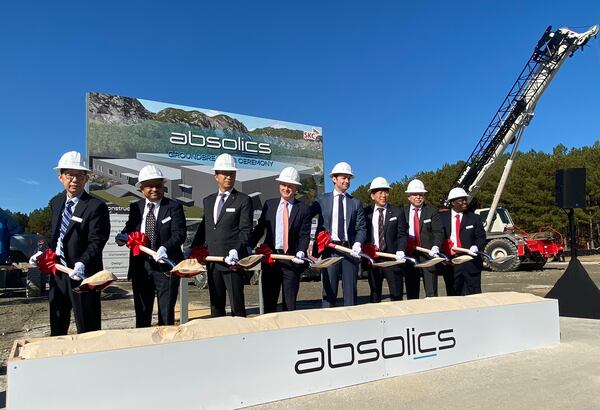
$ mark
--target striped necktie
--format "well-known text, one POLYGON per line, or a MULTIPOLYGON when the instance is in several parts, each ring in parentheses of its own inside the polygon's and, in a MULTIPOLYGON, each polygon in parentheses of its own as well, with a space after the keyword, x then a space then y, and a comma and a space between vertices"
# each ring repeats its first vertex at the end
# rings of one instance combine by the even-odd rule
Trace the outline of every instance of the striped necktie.
POLYGON ((60 228, 60 232, 58 240, 58 246, 59 250, 58 254, 60 258, 60 262, 63 266, 67 266, 66 259, 65 261, 64 245, 63 241, 69 225, 73 216, 72 207, 75 203, 71 200, 68 200, 62 214, 62 216, 60 228))

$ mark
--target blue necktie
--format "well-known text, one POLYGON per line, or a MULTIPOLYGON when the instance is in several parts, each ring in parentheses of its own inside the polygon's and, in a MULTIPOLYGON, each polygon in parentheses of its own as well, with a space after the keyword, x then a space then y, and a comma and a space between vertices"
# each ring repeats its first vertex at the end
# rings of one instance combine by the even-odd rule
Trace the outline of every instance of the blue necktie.
POLYGON ((58 240, 60 253, 59 251, 60 263, 64 266, 68 266, 65 259, 64 246, 63 240, 73 215, 72 208, 74 204, 73 200, 68 200, 62 214, 62 218, 61 222, 59 238, 58 240))

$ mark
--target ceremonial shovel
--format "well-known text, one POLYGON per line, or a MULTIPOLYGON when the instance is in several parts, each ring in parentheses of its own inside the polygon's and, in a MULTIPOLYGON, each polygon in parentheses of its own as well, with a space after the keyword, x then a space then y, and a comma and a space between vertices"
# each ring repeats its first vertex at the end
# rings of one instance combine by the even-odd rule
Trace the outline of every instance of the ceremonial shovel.
MULTIPOLYGON (((272 251, 265 243, 259 247, 256 248, 255 252, 259 255, 264 255, 265 259, 265 262, 270 263, 269 259, 276 260, 286 260, 290 261, 296 257, 294 255, 276 254, 272 253, 272 251)), ((299 258, 308 263, 310 268, 315 269, 325 269, 335 264, 343 259, 343 257, 330 257, 325 259, 314 261, 307 257, 299 258)))
MULTIPOLYGON (((423 267, 429 267, 441 262, 445 261, 454 264, 460 264, 473 259, 467 255, 459 256, 452 259, 449 258, 445 255, 440 252, 440 253, 435 254, 439 256, 434 257, 423 264, 428 264, 423 267)), ((424 248, 417 245, 416 250, 425 253, 429 255, 430 249, 424 248)))
MULTIPOLYGON (((77 293, 88 291, 99 291, 107 287, 114 282, 117 278, 113 273, 107 270, 102 270, 86 278, 80 283, 78 287, 71 289, 77 293)), ((69 275, 74 272, 74 270, 58 263, 54 265, 55 269, 69 275)))
MULTIPOLYGON (((483 252, 477 251, 479 252, 474 252, 484 257, 490 262, 500 264, 504 263, 516 257, 516 255, 512 255, 502 256, 498 258, 494 259, 488 254, 483 252)), ((467 253, 472 254, 472 253, 469 249, 457 247, 452 246, 452 250, 456 252, 467 253)))
MULTIPOLYGON (((196 259, 187 259, 180 262, 176 265, 168 258, 160 258, 173 268, 169 273, 171 273, 181 277, 192 277, 206 271, 205 265, 200 264, 196 259)), ((139 249, 143 252, 153 257, 156 257, 157 252, 143 245, 139 245, 139 249)))
POLYGON ((443 258, 435 258, 421 263, 417 263, 415 259, 410 257, 405 256, 403 260, 397 261, 397 255, 389 253, 381 252, 377 251, 377 247, 375 245, 367 244, 363 246, 363 251, 371 256, 376 257, 380 257, 387 258, 395 260, 384 262, 378 262, 372 263, 373 266, 378 267, 387 267, 405 263, 407 261, 413 264, 417 268, 424 268, 432 266, 444 260, 443 258))

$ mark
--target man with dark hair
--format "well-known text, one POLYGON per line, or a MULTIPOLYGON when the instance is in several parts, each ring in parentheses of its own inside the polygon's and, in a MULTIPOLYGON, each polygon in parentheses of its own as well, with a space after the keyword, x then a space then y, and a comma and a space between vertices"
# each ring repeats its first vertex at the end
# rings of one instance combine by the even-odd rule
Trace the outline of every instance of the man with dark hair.
POLYGON ((49 302, 51 334, 53 336, 68 334, 71 310, 73 309, 78 334, 101 329, 101 305, 99 292, 83 292, 79 293, 72 291, 80 284, 82 280, 103 269, 102 251, 110 235, 110 222, 108 208, 105 203, 89 195, 84 189, 90 171, 86 166, 80 152, 72 151, 64 154, 54 169, 59 172, 58 178, 66 191, 53 199, 50 204, 52 220, 51 225, 50 246, 59 257, 59 263, 74 270, 71 274, 59 273, 50 276, 49 302))
POLYGON ((226 316, 226 294, 228 292, 232 315, 246 317, 244 294, 245 271, 233 268, 241 258, 247 255, 247 249, 252 229, 253 213, 252 201, 249 196, 234 189, 237 168, 235 159, 229 154, 221 154, 216 159, 213 169, 215 173, 215 180, 218 186, 218 192, 210 195, 204 199, 204 217, 193 240, 192 247, 207 246, 209 254, 213 256, 226 256, 224 262, 207 263, 209 292, 211 305, 211 317, 226 316))
MULTIPOLYGON (((180 280, 178 276, 169 274, 171 267, 162 260, 168 258, 175 264, 184 259, 181 247, 186 238, 186 222, 184 212, 181 204, 164 196, 165 189, 164 184, 167 179, 163 175, 162 171, 156 165, 147 165, 140 170, 136 185, 143 194, 145 198, 131 204, 129 218, 122 233, 142 232, 147 236, 150 242, 148 247, 157 252, 155 257, 143 254, 134 257, 131 251, 128 277, 132 282, 137 328, 150 327, 155 297, 158 303, 158 325, 173 325, 175 308, 180 280)), ((117 240, 119 246, 125 243, 117 240)))

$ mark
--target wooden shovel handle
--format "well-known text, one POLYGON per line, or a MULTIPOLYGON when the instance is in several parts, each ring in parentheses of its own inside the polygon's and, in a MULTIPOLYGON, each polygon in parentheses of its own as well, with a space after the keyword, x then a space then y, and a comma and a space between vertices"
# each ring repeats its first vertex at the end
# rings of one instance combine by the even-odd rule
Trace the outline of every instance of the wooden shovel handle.
POLYGON ((424 253, 428 253, 432 250, 418 246, 416 246, 416 250, 424 253))
POLYGON ((150 256, 155 257, 157 256, 157 252, 145 246, 141 245, 139 245, 139 249, 143 252, 150 256))
POLYGON ((453 250, 456 252, 466 253, 470 253, 472 252, 468 249, 460 247, 453 246, 452 249, 453 250))
POLYGON ((396 259, 396 255, 391 253, 380 252, 376 252, 376 256, 393 259, 396 259))
POLYGON ((71 274, 75 271, 74 270, 65 266, 61 264, 55 264, 56 271, 57 270, 67 274, 71 274))
POLYGON ((226 257, 220 256, 208 256, 204 259, 208 262, 224 262, 225 258, 226 257))
POLYGON ((270 257, 275 260, 290 260, 290 261, 296 257, 294 255, 276 254, 271 254, 270 257))
POLYGON ((332 244, 334 249, 339 251, 342 252, 350 254, 352 251, 352 249, 350 248, 345 247, 341 245, 336 244, 332 244))

